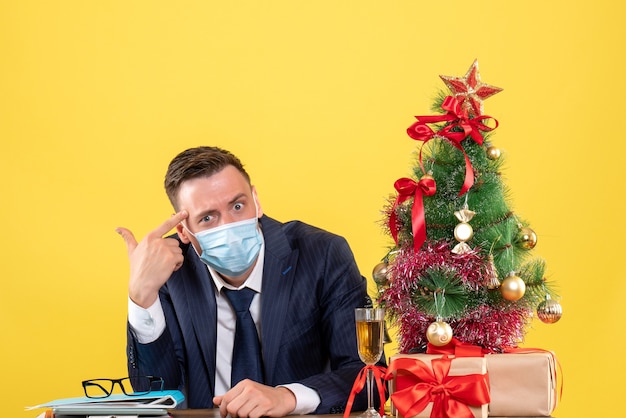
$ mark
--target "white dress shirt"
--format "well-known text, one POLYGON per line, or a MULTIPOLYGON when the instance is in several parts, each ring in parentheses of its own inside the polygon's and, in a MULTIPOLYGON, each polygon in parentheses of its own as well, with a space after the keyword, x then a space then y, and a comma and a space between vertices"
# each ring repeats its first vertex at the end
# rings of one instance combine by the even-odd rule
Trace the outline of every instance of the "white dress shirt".
MULTIPOLYGON (((213 268, 208 267, 209 272, 216 290, 215 294, 217 307, 217 340, 216 355, 215 396, 223 395, 230 389, 232 355, 235 333, 236 315, 225 295, 221 293, 222 288, 237 289, 226 283, 213 268)), ((165 316, 159 298, 147 309, 141 308, 128 297, 128 321, 134 331, 139 342, 145 344, 155 341, 163 332, 166 326, 165 316)), ((262 276, 264 261, 264 243, 260 251, 256 264, 247 280, 240 288, 247 287, 257 292, 252 301, 249 310, 257 329, 258 336, 261 340, 261 302, 262 276)), ((294 393, 296 400, 296 407, 291 414, 307 414, 315 411, 320 402, 319 394, 309 387, 296 383, 282 385, 294 393)))

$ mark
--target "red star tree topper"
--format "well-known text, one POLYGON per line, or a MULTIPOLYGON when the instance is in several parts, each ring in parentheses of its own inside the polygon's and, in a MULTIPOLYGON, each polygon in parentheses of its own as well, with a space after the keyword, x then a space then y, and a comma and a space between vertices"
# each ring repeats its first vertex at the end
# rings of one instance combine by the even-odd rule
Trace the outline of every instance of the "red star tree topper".
POLYGON ((477 59, 475 60, 467 72, 464 77, 453 77, 440 75, 440 77, 451 91, 454 97, 460 102, 463 109, 467 111, 470 117, 475 117, 483 114, 483 100, 501 91, 503 89, 481 82, 477 59))

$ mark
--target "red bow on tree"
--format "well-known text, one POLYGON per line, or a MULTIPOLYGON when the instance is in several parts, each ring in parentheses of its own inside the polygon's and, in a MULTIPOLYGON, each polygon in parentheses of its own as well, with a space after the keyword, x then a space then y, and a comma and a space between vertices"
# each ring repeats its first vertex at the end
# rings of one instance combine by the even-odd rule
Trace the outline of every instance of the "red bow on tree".
POLYGON ((389 227, 393 238, 397 246, 398 243, 398 234, 399 226, 397 223, 397 217, 396 212, 397 206, 412 197, 414 198, 412 209, 412 227, 414 250, 419 250, 426 239, 426 228, 423 204, 423 195, 430 196, 436 194, 436 184, 434 179, 430 176, 425 176, 417 182, 409 178, 400 178, 394 184, 395 189, 399 192, 390 214, 389 221, 389 227))
MULTIPOLYGON (((455 98, 451 96, 447 96, 444 100, 441 106, 447 113, 443 115, 423 116, 416 116, 417 121, 408 128, 407 132, 410 137, 425 143, 434 138, 438 137, 447 139, 451 144, 462 152, 464 157, 466 166, 464 183, 459 193, 459 196, 463 195, 473 185, 474 179, 473 169, 470 161, 461 144, 462 140, 469 136, 479 145, 483 144, 484 139, 481 133, 491 131, 498 126, 498 121, 489 116, 483 115, 470 119, 466 111, 463 110, 459 101, 455 98), (427 124, 445 122, 449 123, 438 131, 434 131, 427 124), (484 122, 492 118, 495 123, 494 127, 487 126, 484 122)), ((419 163, 423 170, 422 157, 422 151, 420 148, 419 163)))

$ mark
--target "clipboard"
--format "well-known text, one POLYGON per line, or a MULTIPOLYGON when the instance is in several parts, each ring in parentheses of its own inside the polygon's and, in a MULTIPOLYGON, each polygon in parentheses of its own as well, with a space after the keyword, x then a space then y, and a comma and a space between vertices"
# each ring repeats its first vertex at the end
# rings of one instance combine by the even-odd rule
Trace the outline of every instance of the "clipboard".
POLYGON ((169 416, 167 410, 175 408, 184 401, 184 396, 182 392, 175 390, 168 390, 164 391, 153 391, 145 395, 131 396, 120 394, 114 394, 106 398, 98 399, 83 397, 58 399, 38 405, 25 408, 28 410, 43 408, 51 409, 56 417, 93 416, 111 416, 115 415, 120 416, 165 417, 169 416))

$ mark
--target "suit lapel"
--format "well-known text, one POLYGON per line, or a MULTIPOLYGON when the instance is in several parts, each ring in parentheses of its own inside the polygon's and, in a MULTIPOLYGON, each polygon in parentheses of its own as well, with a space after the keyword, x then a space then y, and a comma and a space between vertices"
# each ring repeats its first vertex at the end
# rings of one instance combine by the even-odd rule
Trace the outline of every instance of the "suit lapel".
POLYGON ((211 393, 214 393, 215 382, 214 382, 216 366, 217 316, 217 308, 216 304, 213 284, 206 267, 198 257, 190 245, 186 259, 192 261, 190 268, 193 268, 193 280, 184 280, 186 299, 194 332, 196 338, 205 363, 209 381, 211 393))
POLYGON ((294 251, 290 248, 289 243, 281 228, 281 224, 265 217, 261 218, 266 248, 263 274, 261 311, 262 327, 262 347, 266 379, 266 384, 272 384, 275 367, 283 333, 286 316, 285 311, 288 307, 298 258, 298 251, 294 251))

